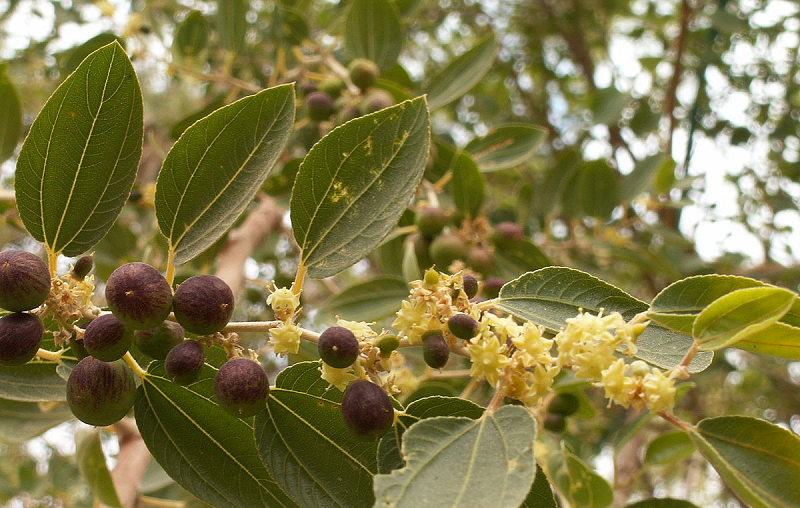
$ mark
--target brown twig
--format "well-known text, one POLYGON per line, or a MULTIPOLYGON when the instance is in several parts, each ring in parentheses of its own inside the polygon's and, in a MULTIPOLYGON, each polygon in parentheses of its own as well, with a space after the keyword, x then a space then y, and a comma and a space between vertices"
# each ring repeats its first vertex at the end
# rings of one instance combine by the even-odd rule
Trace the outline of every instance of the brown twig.
POLYGON ((673 133, 676 127, 675 109, 677 102, 677 89, 680 83, 683 71, 683 56, 685 52, 689 29, 689 24, 692 17, 693 13, 689 0, 682 0, 681 4, 680 27, 680 32, 673 42, 673 47, 672 51, 673 55, 672 62, 673 72, 667 87, 663 105, 663 112, 667 115, 668 121, 668 130, 665 151, 667 154, 671 154, 673 133))

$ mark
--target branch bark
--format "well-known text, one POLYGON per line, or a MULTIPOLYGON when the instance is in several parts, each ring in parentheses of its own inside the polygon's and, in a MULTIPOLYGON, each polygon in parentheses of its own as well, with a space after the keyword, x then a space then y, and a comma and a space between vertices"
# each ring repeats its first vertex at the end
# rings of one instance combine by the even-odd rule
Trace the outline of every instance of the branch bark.
POLYGON ((689 29, 689 24, 693 14, 693 10, 690 4, 689 0, 682 0, 681 4, 680 27, 680 31, 673 43, 673 55, 672 62, 673 72, 667 88, 663 106, 663 111, 668 117, 668 129, 665 152, 670 155, 672 151, 672 138, 676 125, 675 108, 677 104, 677 89, 680 83, 683 71, 683 56, 685 52, 689 29))

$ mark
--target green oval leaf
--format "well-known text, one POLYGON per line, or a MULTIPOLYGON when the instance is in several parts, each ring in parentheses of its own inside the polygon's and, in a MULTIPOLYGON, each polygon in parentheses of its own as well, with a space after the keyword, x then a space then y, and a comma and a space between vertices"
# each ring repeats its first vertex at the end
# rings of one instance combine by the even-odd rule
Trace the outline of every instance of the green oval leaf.
POLYGON ((8 76, 8 64, 4 62, 0 64, 0 163, 11 157, 18 142, 23 128, 22 121, 22 111, 20 101, 16 89, 8 76))
POLYGON ((800 505, 800 438, 791 432, 763 420, 740 416, 724 416, 702 420, 689 434, 696 446, 740 499, 754 508, 795 508, 800 505))
POLYGON ((15 367, 0 366, 0 397, 11 400, 35 402, 44 401, 66 401, 66 382, 57 372, 57 364, 48 362, 35 362, 15 367))
MULTIPOLYGON (((616 287, 579 270, 562 267, 545 267, 512 280, 501 289, 497 307, 520 318, 529 320, 544 326, 554 333, 566 325, 566 319, 575 317, 581 309, 594 313, 604 309, 606 313, 616 311, 628 320, 648 309, 647 305, 616 287)), ((693 343, 692 337, 660 327, 651 323, 637 341, 637 357, 661 368, 668 369, 678 365, 693 343)), ((713 354, 709 352, 700 352, 692 361, 689 368, 692 373, 702 371, 710 365, 713 354)))
POLYGON ((4 399, 0 399, 0 437, 10 442, 22 442, 37 436, 55 426, 74 418, 66 404, 57 404, 16 401, 4 399))
POLYGON ((203 252, 225 233, 251 202, 286 145, 294 119, 294 92, 292 83, 264 90, 215 111, 186 129, 167 154, 157 180, 155 198, 156 214, 161 231, 168 239, 170 248, 175 254, 175 264, 182 264, 203 252))
POLYGON ((536 245, 525 239, 507 248, 498 249, 493 253, 495 264, 494 262, 493 274, 506 280, 510 280, 519 277, 521 274, 549 266, 552 264, 548 257, 536 245))
POLYGON ((786 289, 774 287, 754 287, 734 291, 715 300, 698 315, 694 323, 692 332, 701 349, 706 350, 720 349, 761 331, 775 323, 788 312, 797 298, 796 294, 786 289))
POLYGON ((429 113, 423 96, 351 121, 334 129, 309 151, 298 171, 291 197, 291 218, 295 237, 302 250, 301 260, 308 268, 309 275, 316 278, 331 276, 350 266, 374 249, 397 223, 421 179, 428 152, 430 136, 429 113))
POLYGON ((422 273, 420 267, 419 261, 416 254, 416 248, 413 242, 408 241, 403 243, 403 252, 401 266, 402 278, 406 281, 422 280, 422 273))
POLYGON ((459 151, 453 170, 451 182, 452 190, 452 196, 455 206, 468 217, 474 217, 478 215, 484 200, 484 178, 478 167, 467 152, 459 151))
POLYGON ((755 334, 752 334, 736 342, 731 346, 744 350, 760 354, 766 354, 796 360, 800 360, 800 328, 788 325, 784 323, 779 322, 771 325, 755 334))
POLYGON ((437 417, 424 420, 410 427, 403 436, 402 454, 407 460, 406 466, 387 475, 376 475, 374 485, 376 499, 375 508, 391 508, 435 506, 445 499, 449 507, 500 506, 519 506, 526 498, 534 481, 536 463, 533 454, 533 445, 536 435, 536 422, 527 410, 518 406, 504 406, 494 413, 488 413, 478 420, 461 417, 437 417))
POLYGON ((490 34, 465 53, 457 57, 431 79, 426 88, 430 109, 433 110, 446 105, 462 96, 480 81, 490 68, 495 58, 496 48, 496 40, 494 34, 490 34))
POLYGON ((675 161, 664 153, 660 153, 641 160, 637 163, 632 172, 624 177, 620 186, 620 202, 629 202, 641 194, 653 190, 658 175, 665 171, 673 172, 675 167, 675 161))
POLYGON ((562 203, 565 213, 573 217, 586 215, 603 219, 610 217, 612 211, 620 203, 618 175, 617 171, 609 165, 607 161, 602 159, 588 161, 570 173, 562 191, 562 203))
POLYGON ((258 458, 252 427, 249 423, 226 413, 211 400, 189 389, 157 376, 147 375, 138 390, 134 407, 136 421, 147 447, 164 470, 179 484, 201 500, 219 508, 262 507, 298 507, 276 484, 258 458))
POLYGON ((143 137, 143 116, 141 90, 131 63, 121 46, 115 42, 92 53, 80 65, 53 93, 35 120, 19 154, 15 182, 17 204, 23 224, 33 237, 47 246, 50 252, 73 256, 84 253, 104 237, 116 219, 130 193, 141 154, 143 137))
POLYGON ((555 499, 553 491, 545 474, 537 463, 537 470, 534 482, 528 495, 523 503, 519 508, 559 508, 555 499))
POLYGON ((396 7, 388 0, 354 0, 350 5, 345 24, 345 45, 347 50, 353 58, 365 58, 376 63, 381 70, 387 70, 395 64, 400 54, 405 36, 396 7))
POLYGON ((276 381, 276 387, 271 389, 267 409, 255 416, 255 433, 259 454, 277 483, 303 507, 337 507, 348 508, 371 507, 373 503, 372 479, 377 469, 377 442, 362 440, 346 427, 341 416, 340 404, 343 394, 320 378, 319 362, 303 362, 291 366, 280 373, 276 381))
POLYGON ((349 286, 326 301, 321 307, 319 313, 327 317, 332 317, 339 315, 349 320, 362 321, 376 321, 392 315, 400 308, 400 301, 408 295, 408 287, 406 283, 399 279, 391 277, 381 277, 349 286))
POLYGON ((465 148, 473 157, 481 171, 488 172, 513 167, 529 160, 535 156, 538 149, 547 136, 547 130, 541 127, 527 124, 509 124, 498 127, 484 137, 473 139, 465 148))
POLYGON ((648 446, 645 455, 645 463, 657 465, 666 464, 687 458, 692 455, 696 448, 688 435, 681 430, 677 430, 660 435, 651 441, 648 446))
POLYGON ((228 51, 233 53, 237 53, 241 51, 244 45, 245 38, 247 27, 247 21, 246 17, 249 3, 245 0, 227 0, 217 3, 217 29, 220 35, 220 40, 223 48, 228 51))
POLYGON ((177 54, 185 58, 197 56, 206 46, 209 34, 209 23, 200 11, 192 11, 178 27, 173 43, 173 47, 177 54))
POLYGON ((562 446, 562 453, 552 453, 548 461, 549 469, 554 482, 560 491, 569 501, 572 508, 604 508, 613 502, 613 491, 608 482, 596 473, 575 455, 562 446))
POLYGON ((100 502, 113 508, 122 508, 119 498, 106 463, 106 459, 101 444, 99 433, 96 429, 84 429, 76 435, 76 460, 81 474, 88 484, 90 489, 100 502))

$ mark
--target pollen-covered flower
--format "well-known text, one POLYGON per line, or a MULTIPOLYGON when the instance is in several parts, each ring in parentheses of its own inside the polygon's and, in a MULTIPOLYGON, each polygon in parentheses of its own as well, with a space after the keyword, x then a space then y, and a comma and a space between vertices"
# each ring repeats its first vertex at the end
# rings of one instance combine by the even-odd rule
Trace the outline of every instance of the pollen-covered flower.
POLYGON ((676 392, 674 379, 666 376, 658 368, 653 368, 649 373, 644 376, 642 384, 642 395, 647 406, 654 412, 671 409, 674 405, 676 392))
POLYGON ((357 376, 350 372, 350 368, 337 368, 331 367, 322 361, 320 369, 321 373, 321 378, 328 382, 330 385, 334 386, 341 391, 344 392, 348 384, 357 378, 357 376))
POLYGON ((394 321, 391 326, 403 332, 409 330, 412 326, 421 322, 427 310, 425 303, 421 302, 413 303, 406 300, 402 302, 401 309, 396 313, 397 317, 394 321))
POLYGON ((491 327, 492 331, 503 341, 510 338, 512 339, 519 336, 523 328, 517 324, 512 318, 504 317, 499 317, 491 313, 486 312, 482 317, 481 321, 491 327))
POLYGON ((270 330, 270 335, 269 344, 273 347, 275 354, 285 355, 286 353, 295 354, 299 351, 301 333, 301 329, 291 321, 289 320, 282 323, 277 327, 270 330))
POLYGON ((277 288, 267 297, 266 302, 271 307, 274 312, 276 317, 281 320, 286 320, 291 317, 300 305, 299 296, 295 294, 290 288, 277 288))
POLYGON ((550 351, 554 341, 546 339, 542 336, 543 328, 527 321, 522 327, 522 333, 511 339, 512 343, 518 350, 514 355, 519 357, 524 367, 529 368, 537 364, 551 365, 554 359, 550 356, 550 351))
POLYGON ((377 333, 369 326, 376 323, 369 323, 361 321, 351 321, 340 319, 337 320, 337 325, 349 329, 358 339, 366 339, 376 337, 377 333))
POLYGON ((476 378, 485 377, 492 386, 495 386, 504 368, 510 363, 510 358, 506 356, 507 348, 505 344, 501 344, 496 336, 489 337, 477 337, 473 339, 471 344, 467 346, 472 361, 471 372, 471 376, 476 378))

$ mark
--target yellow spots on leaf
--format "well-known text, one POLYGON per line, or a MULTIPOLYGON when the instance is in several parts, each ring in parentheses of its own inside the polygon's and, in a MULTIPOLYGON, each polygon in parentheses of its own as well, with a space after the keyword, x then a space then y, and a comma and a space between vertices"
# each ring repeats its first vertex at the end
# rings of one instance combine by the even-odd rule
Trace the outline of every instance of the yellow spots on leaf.
POLYGON ((330 195, 330 200, 335 203, 341 200, 349 197, 349 193, 347 188, 339 181, 333 181, 333 189, 330 195))
POLYGON ((365 153, 367 155, 372 155, 372 151, 373 145, 371 136, 366 138, 364 145, 365 153))

